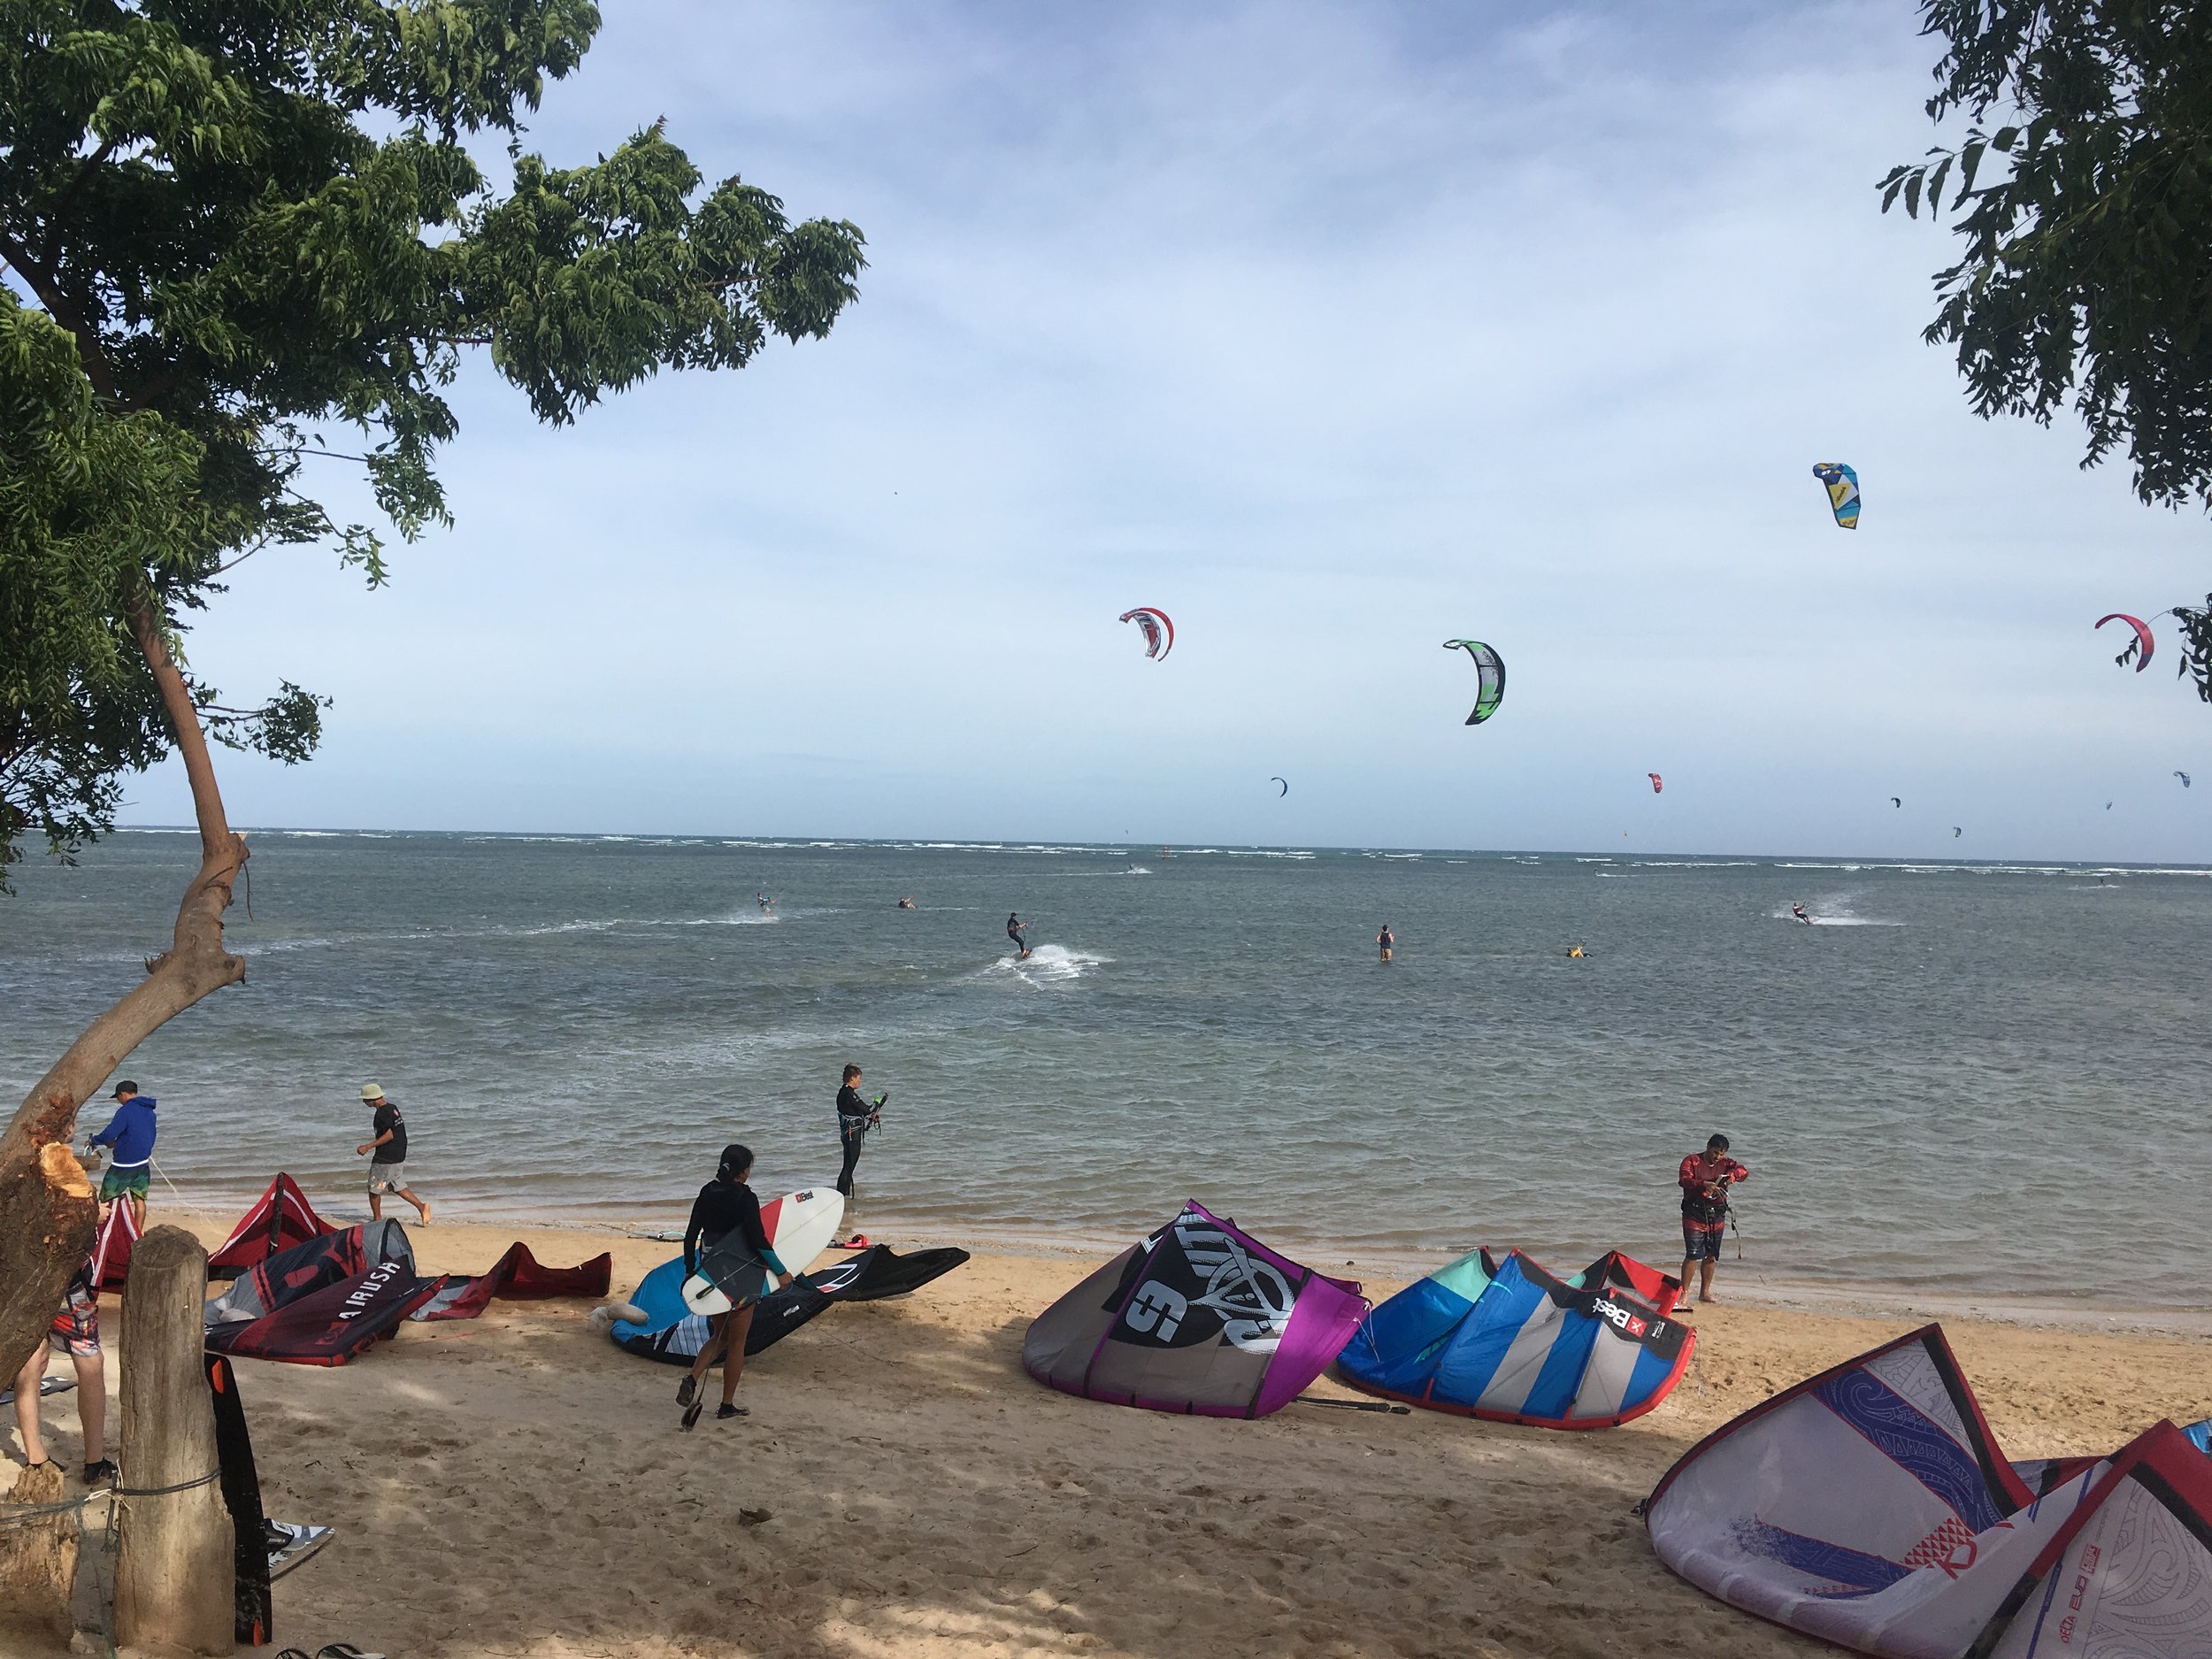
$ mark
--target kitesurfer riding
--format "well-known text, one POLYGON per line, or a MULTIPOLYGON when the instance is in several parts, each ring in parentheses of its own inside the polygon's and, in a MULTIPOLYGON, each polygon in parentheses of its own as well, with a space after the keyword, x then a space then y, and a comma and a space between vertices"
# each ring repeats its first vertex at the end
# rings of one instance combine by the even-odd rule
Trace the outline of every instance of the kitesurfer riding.
POLYGON ((843 1162, 835 1189, 849 1199, 853 1193, 853 1179, 866 1133, 870 1128, 880 1126, 879 1110, 887 1100, 887 1094, 879 1095, 872 1104, 863 1098, 857 1090, 863 1076, 862 1067, 849 1064, 843 1068, 842 1081, 835 1101, 843 1162))
POLYGON ((1793 902, 1791 909, 1793 918, 1805 925, 1811 925, 1812 920, 1801 902, 1793 902))
POLYGON ((896 908, 904 910, 913 910, 917 908, 914 899, 910 896, 902 896, 897 902, 896 908))
POLYGON ((1025 941, 1026 924, 1019 921, 1016 913, 1010 912, 1006 926, 1007 936, 1017 945, 1019 959, 1027 959, 1031 954, 1031 950, 1025 941))
POLYGON ((1730 1185, 1750 1177, 1748 1169, 1727 1156, 1730 1141, 1724 1134, 1714 1133, 1702 1154, 1692 1154, 1682 1160, 1678 1171, 1686 1255, 1680 1276, 1686 1295, 1690 1286, 1694 1268, 1699 1272, 1698 1298, 1701 1302, 1713 1302, 1711 1288, 1729 1211, 1730 1185))
MULTIPOLYGON (((699 1190, 682 1242, 686 1278, 697 1271, 700 1258, 735 1232, 782 1288, 794 1278, 772 1248, 764 1228, 757 1200, 747 1184, 754 1156, 745 1145, 733 1143, 724 1148, 715 1178, 699 1190)), ((746 1340, 753 1317, 757 1294, 732 1295, 730 1311, 709 1316, 709 1336, 678 1390, 681 1428, 693 1429, 703 1408, 700 1382, 718 1357, 725 1363, 718 1420, 748 1415, 734 1404, 734 1394, 742 1374, 746 1340)))

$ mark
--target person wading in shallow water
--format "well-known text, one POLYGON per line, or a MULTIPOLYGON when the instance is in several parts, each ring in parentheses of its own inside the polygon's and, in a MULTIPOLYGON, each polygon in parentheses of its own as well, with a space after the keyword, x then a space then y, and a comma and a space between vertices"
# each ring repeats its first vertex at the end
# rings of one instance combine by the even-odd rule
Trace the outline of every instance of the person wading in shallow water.
POLYGON ((863 1077, 862 1067, 849 1064, 843 1068, 842 1081, 835 1102, 843 1162, 835 1189, 849 1199, 852 1196, 855 1173, 867 1131, 880 1125, 879 1111, 888 1094, 881 1094, 871 1104, 857 1091, 863 1077))
POLYGON ((1691 1286, 1694 1267, 1699 1271, 1698 1301, 1713 1302, 1712 1285, 1728 1214, 1731 1184, 1750 1178, 1749 1169, 1728 1156, 1729 1139, 1717 1133, 1709 1138, 1705 1152, 1684 1157, 1678 1170, 1686 1256, 1680 1277, 1686 1296, 1691 1286))
POLYGON ((763 1226, 758 1201, 747 1184, 754 1156, 742 1143, 725 1147, 715 1178, 703 1187, 695 1202, 682 1244, 687 1279, 698 1271, 701 1259, 734 1233, 757 1259, 758 1273, 749 1274, 750 1287, 734 1281, 718 1286, 732 1301, 729 1312, 708 1316, 710 1334, 678 1390, 682 1429, 694 1428, 703 1410, 702 1380, 718 1357, 725 1365, 718 1420, 745 1417, 748 1409, 734 1405, 734 1395, 743 1371, 746 1341, 757 1301, 772 1278, 780 1289, 794 1278, 772 1248, 763 1226))
POLYGON ((1377 938, 1379 952, 1379 961, 1386 963, 1392 961, 1395 944, 1394 936, 1388 924, 1386 922, 1377 938))

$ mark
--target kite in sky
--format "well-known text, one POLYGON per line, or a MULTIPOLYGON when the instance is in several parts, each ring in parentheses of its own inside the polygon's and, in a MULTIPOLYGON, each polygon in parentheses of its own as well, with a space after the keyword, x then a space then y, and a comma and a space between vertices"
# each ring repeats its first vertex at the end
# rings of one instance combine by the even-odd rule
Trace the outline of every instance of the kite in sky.
POLYGON ((2125 613, 2109 613, 2099 619, 2095 626, 2099 630, 2108 622, 2118 620, 2127 623, 2134 631, 2136 641, 2129 645, 2115 658, 2116 664, 2125 665, 2131 655, 2136 657, 2135 667, 2138 673, 2147 668, 2154 649, 2154 638, 2148 626, 2139 618, 2125 613))
POLYGON ((1465 722, 1468 726, 1479 725, 1492 716, 1501 703, 1505 686, 1505 669, 1502 659, 1494 648, 1479 641, 1454 638, 1444 642, 1444 649, 1465 649, 1479 670, 1478 698, 1474 708, 1465 722))
POLYGON ((1655 795, 1662 793, 1663 787, 1662 775, 1655 772, 1649 772, 1647 775, 1655 795))
POLYGON ((1899 797, 1892 796, 1893 805, 1895 808, 1901 809, 1901 799, 1899 797))
POLYGON ((1118 620, 1125 624, 1133 620, 1137 622, 1147 642, 1146 657, 1163 661, 1173 647, 1174 638, 1173 624, 1165 612, 1154 607, 1140 606, 1122 614, 1118 620))
POLYGON ((1837 526, 1845 529, 1856 529, 1860 512, 1860 493, 1858 480, 1855 469, 1846 464, 1824 462, 1813 465, 1813 473, 1827 490, 1837 526))
POLYGON ((1279 799, 1286 796, 1287 791, 1287 783, 1286 780, 1279 776, 1271 778, 1271 781, 1277 782, 1280 787, 1279 790, 1279 799))
POLYGON ((1955 826, 1954 830, 1955 839, 1962 836, 1962 828, 1959 826, 1955 826))
POLYGON ((2192 780, 2190 776, 2187 772, 2177 770, 2172 774, 2181 780, 2185 789, 2192 787, 2192 780))

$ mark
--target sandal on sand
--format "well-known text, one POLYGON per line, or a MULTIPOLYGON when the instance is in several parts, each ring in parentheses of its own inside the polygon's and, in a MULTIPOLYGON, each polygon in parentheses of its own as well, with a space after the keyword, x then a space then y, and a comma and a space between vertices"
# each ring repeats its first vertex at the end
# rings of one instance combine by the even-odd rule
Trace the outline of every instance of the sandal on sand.
POLYGON ((704 1408, 704 1402, 695 1397, 683 1412, 680 1420, 680 1427, 685 1431, 690 1431, 695 1427, 704 1408))
POLYGON ((687 1407, 692 1403, 698 1387, 698 1379, 687 1373, 680 1383, 676 1397, 680 1406, 687 1407))
POLYGON ((725 1420, 749 1416, 749 1409, 725 1402, 718 1408, 717 1416, 718 1420, 725 1420))
POLYGON ((81 1475, 85 1485, 93 1486, 104 1483, 113 1484, 118 1477, 118 1469, 113 1460, 104 1459, 86 1463, 81 1475))
POLYGON ((342 1641, 327 1644, 317 1651, 316 1659, 385 1659, 385 1655, 366 1651, 350 1643, 342 1641))

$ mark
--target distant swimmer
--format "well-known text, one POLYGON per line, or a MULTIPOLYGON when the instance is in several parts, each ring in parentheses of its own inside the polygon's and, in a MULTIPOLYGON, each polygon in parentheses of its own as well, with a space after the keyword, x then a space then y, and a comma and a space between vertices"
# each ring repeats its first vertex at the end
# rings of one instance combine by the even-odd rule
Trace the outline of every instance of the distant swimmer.
POLYGON ((910 895, 901 897, 897 902, 896 908, 904 910, 913 910, 917 908, 914 899, 910 895))
POLYGON ((1794 918, 1806 925, 1812 925, 1812 919, 1801 903, 1793 902, 1791 907, 1792 913, 1794 918))
POLYGON ((1377 938, 1379 952, 1379 961, 1386 963, 1392 962, 1395 941, 1389 925, 1386 922, 1377 938))
POLYGON ((1565 954, 1571 959, 1586 959, 1586 954, 1581 944, 1578 943, 1571 946, 1565 954))
POLYGON ((1007 937, 1017 945, 1018 954, 1018 960, 1025 960, 1032 955, 1031 950, 1025 941, 1026 924, 1019 921, 1016 913, 1010 912, 1006 926, 1007 937))
POLYGON ((1678 1175, 1686 1256, 1680 1277, 1686 1298, 1690 1289, 1694 1268, 1699 1276, 1698 1298, 1701 1302, 1711 1302, 1713 1278, 1730 1210, 1729 1191, 1732 1185, 1749 1178, 1749 1170, 1728 1156, 1730 1142, 1725 1134, 1712 1134, 1703 1153, 1686 1156, 1678 1165, 1678 1175))

